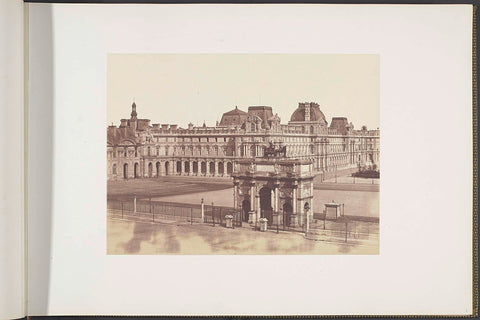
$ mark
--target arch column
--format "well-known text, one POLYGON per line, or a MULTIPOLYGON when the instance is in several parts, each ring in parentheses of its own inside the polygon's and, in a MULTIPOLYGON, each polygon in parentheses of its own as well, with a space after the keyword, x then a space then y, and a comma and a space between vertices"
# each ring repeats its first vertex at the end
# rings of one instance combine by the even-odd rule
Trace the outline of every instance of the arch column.
POLYGON ((214 172, 213 176, 218 176, 218 161, 215 161, 214 164, 214 172))
POLYGON ((279 184, 277 183, 275 183, 274 188, 274 212, 277 213, 279 212, 279 184))
POLYGON ((251 211, 255 211, 255 185, 253 181, 250 187, 250 209, 251 211))
POLYGON ((189 175, 192 176, 193 174, 193 162, 191 159, 189 162, 189 175))
POLYGON ((239 183, 240 182, 236 181, 234 183, 234 189, 233 198, 234 196, 233 201, 234 201, 233 206, 234 210, 237 210, 238 204, 237 198, 238 196, 238 187, 239 183))
POLYGON ((256 220, 258 221, 261 216, 261 210, 260 199, 260 195, 258 192, 255 196, 256 200, 256 206, 255 210, 256 214, 256 220))
POLYGON ((181 166, 181 170, 180 175, 185 175, 185 161, 181 160, 180 159, 181 166))
POLYGON ((297 186, 294 186, 293 188, 292 205, 293 209, 292 207, 292 212, 293 214, 297 214, 297 186))

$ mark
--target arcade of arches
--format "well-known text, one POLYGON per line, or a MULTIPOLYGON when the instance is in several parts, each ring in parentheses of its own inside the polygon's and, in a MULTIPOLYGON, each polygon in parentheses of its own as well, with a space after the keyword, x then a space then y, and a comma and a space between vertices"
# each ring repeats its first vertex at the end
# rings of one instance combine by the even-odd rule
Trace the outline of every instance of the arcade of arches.
POLYGON ((149 178, 172 175, 189 176, 204 176, 217 177, 230 176, 233 172, 233 161, 186 160, 166 161, 141 161, 125 162, 123 166, 117 167, 115 164, 115 174, 127 179, 134 178, 149 178))

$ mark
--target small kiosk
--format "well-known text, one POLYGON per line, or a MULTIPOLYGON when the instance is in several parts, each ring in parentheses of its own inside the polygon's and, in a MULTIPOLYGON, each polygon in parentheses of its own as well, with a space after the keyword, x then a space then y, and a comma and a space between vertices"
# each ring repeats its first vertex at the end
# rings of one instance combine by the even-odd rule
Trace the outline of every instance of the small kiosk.
POLYGON ((326 219, 331 219, 335 220, 341 216, 343 216, 343 213, 341 209, 342 205, 343 204, 332 202, 330 203, 326 203, 325 206, 325 215, 326 219))

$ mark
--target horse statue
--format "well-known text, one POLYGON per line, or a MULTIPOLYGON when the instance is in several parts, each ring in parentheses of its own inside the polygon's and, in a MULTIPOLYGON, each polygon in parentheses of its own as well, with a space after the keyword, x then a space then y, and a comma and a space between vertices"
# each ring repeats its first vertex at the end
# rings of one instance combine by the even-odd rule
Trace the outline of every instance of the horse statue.
POLYGON ((272 143, 271 141, 269 146, 264 148, 264 157, 269 158, 274 157, 278 158, 279 157, 286 157, 286 146, 277 146, 272 143))

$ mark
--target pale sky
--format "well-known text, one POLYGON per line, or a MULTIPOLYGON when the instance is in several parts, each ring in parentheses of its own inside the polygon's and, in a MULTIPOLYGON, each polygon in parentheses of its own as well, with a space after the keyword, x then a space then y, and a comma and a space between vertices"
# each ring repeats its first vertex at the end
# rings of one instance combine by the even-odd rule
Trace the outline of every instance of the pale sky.
POLYGON ((221 119, 222 114, 238 106, 242 110, 247 111, 249 105, 270 105, 285 124, 290 120, 290 116, 297 107, 299 102, 318 102, 330 125, 332 117, 345 116, 358 129, 365 124, 370 130, 379 127, 379 55, 263 54, 109 54, 107 76, 107 122, 118 125, 121 118, 130 118, 131 106, 134 98, 137 106, 138 118, 151 119, 151 123, 176 124, 185 128, 189 122, 199 126, 205 121, 208 126, 212 126, 221 119))

